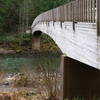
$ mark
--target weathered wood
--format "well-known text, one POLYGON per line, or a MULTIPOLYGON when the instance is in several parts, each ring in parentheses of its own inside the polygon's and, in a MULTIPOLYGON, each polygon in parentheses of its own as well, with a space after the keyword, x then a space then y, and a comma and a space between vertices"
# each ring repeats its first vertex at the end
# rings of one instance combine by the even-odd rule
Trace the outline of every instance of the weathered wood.
MULTIPOLYGON (((86 22, 95 23, 96 21, 95 17, 96 15, 95 0, 76 0, 72 2, 59 7, 48 11, 39 15, 38 18, 37 17, 33 24, 33 26, 35 26, 37 22, 48 21, 73 21, 82 22, 86 22)), ((98 20, 100 17, 99 18, 100 14, 100 10, 99 12, 100 7, 99 4, 100 6, 100 1, 98 0, 97 1, 97 10, 98 20)))
POLYGON ((97 0, 97 33, 100 37, 100 0, 97 0))
POLYGON ((100 70, 98 70, 82 63, 70 58, 63 55, 62 57, 63 61, 62 59, 63 63, 63 76, 64 74, 63 79, 63 99, 59 99, 61 100, 65 100, 67 98, 70 100, 71 100, 76 97, 83 98, 86 100, 92 100, 94 96, 95 97, 99 98, 100 96, 100 70))

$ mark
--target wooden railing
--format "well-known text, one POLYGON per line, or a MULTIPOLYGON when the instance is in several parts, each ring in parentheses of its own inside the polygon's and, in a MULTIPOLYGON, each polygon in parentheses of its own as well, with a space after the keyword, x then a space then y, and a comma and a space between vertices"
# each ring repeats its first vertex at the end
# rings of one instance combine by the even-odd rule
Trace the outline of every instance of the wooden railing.
POLYGON ((100 37, 100 0, 97 0, 97 33, 100 37))
POLYGON ((44 22, 55 21, 53 22, 57 21, 64 22, 64 21, 79 22, 84 22, 95 23, 97 22, 98 35, 100 32, 100 9, 99 11, 100 7, 100 0, 76 0, 72 2, 71 2, 57 8, 50 10, 39 15, 35 20, 32 27, 33 27, 39 22, 44 22))

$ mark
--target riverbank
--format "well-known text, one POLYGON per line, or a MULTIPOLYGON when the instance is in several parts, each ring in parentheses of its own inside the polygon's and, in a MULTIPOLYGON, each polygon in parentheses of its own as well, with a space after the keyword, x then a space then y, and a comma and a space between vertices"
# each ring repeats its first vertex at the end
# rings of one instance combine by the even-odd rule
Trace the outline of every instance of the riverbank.
POLYGON ((61 53, 60 49, 58 47, 55 43, 51 38, 44 34, 41 36, 41 46, 39 50, 32 50, 32 35, 30 34, 25 33, 21 33, 19 34, 15 34, 11 36, 7 35, 7 36, 2 35, 4 36, 0 36, 0 54, 5 54, 3 55, 10 54, 19 54, 17 53, 21 54, 24 53, 22 54, 31 53, 31 54, 34 53, 32 54, 36 53, 49 52, 53 52, 57 53, 57 52, 61 53))
POLYGON ((1 37, 0 42, 0 83, 0 98, 5 98, 5 99, 6 100, 6 98, 15 98, 17 99, 9 99, 12 100, 57 100, 59 99, 54 99, 54 96, 51 95, 56 93, 51 93, 50 95, 49 91, 53 91, 55 89, 54 86, 57 86, 55 82, 57 82, 57 76, 54 76, 58 74, 58 69, 60 65, 60 58, 61 52, 59 48, 57 46, 52 39, 47 36, 43 35, 43 37, 41 37, 41 45, 40 50, 32 50, 32 38, 29 34, 27 37, 26 32, 25 34, 21 34, 21 38, 19 38, 20 36, 13 35, 11 36, 3 37, 3 42, 1 37), (46 80, 47 80, 50 82, 49 84, 51 88, 48 88, 46 80))
MULTIPOLYGON (((12 74, 14 75, 8 74, 7 75, 3 74, 2 76, 0 84, 0 98, 1 96, 5 96, 4 94, 11 96, 8 94, 13 94, 14 96, 17 95, 17 97, 19 97, 13 100, 19 100, 21 99, 17 99, 19 98, 24 98, 26 100, 52 100, 54 99, 48 99, 53 97, 51 97, 52 95, 52 93, 54 93, 54 97, 53 98, 56 98, 57 94, 55 90, 55 92, 50 93, 48 92, 54 89, 55 89, 55 84, 57 86, 58 82, 57 84, 57 79, 61 80, 61 77, 59 73, 55 71, 49 71, 49 72, 45 70, 41 69, 42 70, 38 70, 30 71, 31 70, 24 71, 20 73, 12 74), (49 84, 46 82, 47 78, 50 83, 49 84), (52 87, 50 88, 47 86, 51 86, 52 84, 52 87)), ((58 88, 56 86, 56 88, 57 90, 58 88)), ((55 99, 54 100, 58 100, 59 99, 55 99)), ((11 100, 12 100, 14 99, 10 99, 11 100)))
MULTIPOLYGON (((0 69, 0 95, 4 95, 5 94, 9 95, 13 93, 15 94, 13 95, 17 95, 18 98, 25 98, 23 99, 20 100, 53 100, 54 99, 49 99, 49 89, 54 89, 52 88, 48 88, 46 81, 47 79, 50 83, 50 86, 56 86, 52 84, 52 81, 57 82, 53 79, 57 79, 57 76, 54 76, 58 73, 57 71, 58 67, 60 64, 60 55, 52 53, 47 54, 49 53, 43 54, 44 53, 38 54, 39 53, 32 55, 19 55, 21 54, 13 55, 5 55, 0 56, 0 68, 4 68, 5 69, 0 69), (48 76, 45 76, 46 75, 48 76)), ((17 98, 13 100, 19 100, 21 99, 17 99, 17 98)))

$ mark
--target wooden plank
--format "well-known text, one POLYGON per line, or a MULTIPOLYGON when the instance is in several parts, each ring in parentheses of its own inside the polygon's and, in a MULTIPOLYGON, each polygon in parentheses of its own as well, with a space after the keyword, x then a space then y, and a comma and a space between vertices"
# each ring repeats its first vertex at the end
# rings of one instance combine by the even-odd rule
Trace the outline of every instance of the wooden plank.
POLYGON ((92 18, 93 22, 95 22, 95 18, 96 14, 95 11, 96 13, 95 8, 95 0, 93 0, 92 3, 92 18))
POLYGON ((72 11, 71 2, 69 5, 69 21, 73 20, 72 19, 72 11))
POLYGON ((56 20, 57 19, 58 22, 59 20, 59 16, 60 18, 59 13, 59 8, 57 8, 57 14, 56 12, 57 16, 56 20))
POLYGON ((88 19, 87 17, 88 13, 87 15, 88 11, 87 9, 88 7, 87 0, 85 1, 86 11, 85 9, 86 13, 86 23, 88 19))
POLYGON ((91 16, 92 12, 92 0, 90 0, 90 4, 89 2, 90 7, 89 12, 90 10, 90 15, 89 22, 91 22, 92 18, 92 14, 91 16))
POLYGON ((68 5, 66 5, 66 6, 67 13, 66 18, 68 22, 68 5))
POLYGON ((90 17, 90 9, 89 11, 90 7, 90 0, 87 0, 87 20, 89 23, 90 17))
POLYGON ((64 20, 67 21, 67 12, 66 5, 64 5, 64 20))
POLYGON ((64 6, 61 6, 60 9, 60 21, 63 22, 64 20, 65 15, 64 12, 64 6))
POLYGON ((87 0, 84 0, 85 5, 84 3, 85 9, 84 8, 85 11, 85 22, 87 22, 87 0))
POLYGON ((97 35, 99 35, 100 37, 100 0, 97 0, 97 35))
POLYGON ((85 0, 83 0, 83 23, 85 20, 85 0))
POLYGON ((68 21, 70 21, 70 5, 68 5, 68 21))
POLYGON ((77 7, 78 5, 77 10, 78 14, 77 17, 78 15, 77 21, 79 21, 79 0, 77 2, 77 7))
POLYGON ((80 4, 80 0, 78 1, 79 5, 79 20, 81 20, 81 14, 80 11, 81 13, 80 4))
POLYGON ((80 0, 80 4, 81 14, 81 23, 83 20, 83 0, 80 0))
POLYGON ((74 21, 78 21, 78 0, 75 2, 74 3, 74 21))

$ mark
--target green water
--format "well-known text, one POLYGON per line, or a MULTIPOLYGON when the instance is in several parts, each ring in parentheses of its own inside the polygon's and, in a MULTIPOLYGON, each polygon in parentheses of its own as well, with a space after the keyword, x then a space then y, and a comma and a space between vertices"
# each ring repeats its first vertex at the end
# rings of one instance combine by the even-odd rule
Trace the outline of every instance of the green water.
POLYGON ((32 69, 40 67, 44 67, 52 69, 56 69, 54 68, 59 67, 60 63, 60 55, 58 54, 52 54, 48 53, 50 54, 41 54, 27 55, 12 55, 0 56, 0 71, 9 71, 13 72, 17 71, 16 72, 21 70, 24 69, 28 69, 32 70, 32 69))

